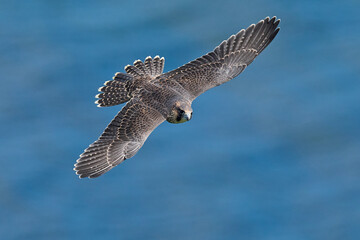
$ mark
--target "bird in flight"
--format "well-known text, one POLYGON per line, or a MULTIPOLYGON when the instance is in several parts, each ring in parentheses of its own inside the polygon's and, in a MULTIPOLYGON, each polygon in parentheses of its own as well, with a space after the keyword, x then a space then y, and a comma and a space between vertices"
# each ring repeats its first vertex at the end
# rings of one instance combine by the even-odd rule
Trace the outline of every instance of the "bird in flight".
POLYGON ((247 29, 243 29, 223 42, 212 51, 170 72, 163 73, 164 59, 157 56, 153 58, 147 57, 144 62, 137 59, 133 64, 125 67, 126 73, 116 73, 112 80, 106 82, 98 89, 101 93, 96 96, 98 99, 95 103, 100 107, 112 106, 127 102, 126 104, 110 123, 99 138, 86 149, 77 160, 74 169, 80 178, 95 178, 107 172, 127 159, 132 157, 137 153, 153 130, 166 120, 171 123, 181 123, 191 120, 193 111, 191 105, 193 100, 206 91, 227 82, 240 74, 271 42, 279 31, 278 25, 280 20, 275 17, 271 18, 267 17, 256 24, 250 25, 247 29))

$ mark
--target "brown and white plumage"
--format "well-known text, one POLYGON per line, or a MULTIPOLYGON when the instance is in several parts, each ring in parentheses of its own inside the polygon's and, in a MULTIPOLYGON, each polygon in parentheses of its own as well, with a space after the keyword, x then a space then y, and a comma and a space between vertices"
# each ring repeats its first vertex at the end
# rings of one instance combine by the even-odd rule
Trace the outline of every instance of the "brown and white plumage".
POLYGON ((121 103, 128 102, 108 126, 98 140, 91 144, 78 159, 74 169, 80 178, 88 177, 93 178, 100 176, 125 160, 134 156, 144 143, 152 131, 165 120, 172 123, 180 123, 190 120, 192 115, 191 103, 194 99, 207 90, 226 82, 240 74, 270 43, 279 31, 278 25, 280 20, 268 17, 232 36, 223 42, 211 52, 172 71, 163 74, 164 59, 157 56, 153 58, 147 57, 144 62, 137 60, 133 64, 125 67, 126 73, 116 73, 113 80, 105 82, 103 87, 99 88, 100 93, 96 102, 99 107, 113 106, 121 103))
POLYGON ((176 69, 166 74, 168 78, 174 79, 184 87, 195 98, 205 91, 228 81, 240 74, 255 58, 259 54, 267 47, 277 34, 279 30, 277 27, 280 21, 273 17, 272 19, 267 18, 249 26, 246 30, 243 29, 235 35, 230 36, 227 40, 225 40, 211 52, 176 69))
POLYGON ((158 111, 137 100, 131 100, 126 105, 111 122, 97 141, 96 141, 87 148, 77 161, 76 168, 75 168, 80 177, 96 177, 108 171, 115 166, 119 164, 124 160, 133 156, 141 147, 149 135, 158 125, 162 123, 165 119, 158 111))

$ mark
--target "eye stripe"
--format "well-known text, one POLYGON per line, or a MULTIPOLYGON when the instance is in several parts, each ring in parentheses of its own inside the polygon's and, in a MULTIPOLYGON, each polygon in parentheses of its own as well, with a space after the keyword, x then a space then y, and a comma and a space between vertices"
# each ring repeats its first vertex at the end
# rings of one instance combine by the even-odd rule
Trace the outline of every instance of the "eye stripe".
POLYGON ((179 114, 176 119, 177 123, 178 122, 181 120, 182 116, 182 115, 179 114))

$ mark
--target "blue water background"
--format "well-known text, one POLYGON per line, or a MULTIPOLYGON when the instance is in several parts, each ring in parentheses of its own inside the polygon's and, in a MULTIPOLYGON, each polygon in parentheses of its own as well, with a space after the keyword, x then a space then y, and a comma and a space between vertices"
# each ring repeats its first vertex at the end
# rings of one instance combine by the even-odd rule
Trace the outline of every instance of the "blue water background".
POLYGON ((226 239, 305 240, 360 239, 360 2, 355 0, 333 1, 291 1, 239 0, 205 1, 184 0, 172 1, 44 1, 0 1, 0 124, 1 128, 0 147, 0 239, 173 239, 226 239), (79 154, 99 136, 121 107, 98 109, 93 102, 98 88, 116 72, 137 59, 158 55, 166 57, 165 71, 171 70, 210 51, 224 39, 253 23, 273 14, 282 19, 280 33, 268 48, 237 78, 204 94, 193 103, 194 117, 189 123, 174 125, 164 122, 151 136, 137 155, 98 179, 78 179, 72 169, 79 154))

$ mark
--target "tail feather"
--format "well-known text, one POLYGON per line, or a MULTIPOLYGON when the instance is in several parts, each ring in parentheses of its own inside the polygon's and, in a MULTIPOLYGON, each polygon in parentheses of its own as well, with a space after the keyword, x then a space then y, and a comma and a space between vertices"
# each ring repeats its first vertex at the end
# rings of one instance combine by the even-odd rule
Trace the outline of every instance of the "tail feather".
POLYGON ((164 57, 160 58, 159 56, 156 56, 152 59, 150 56, 145 59, 144 63, 140 60, 136 60, 133 65, 127 65, 125 68, 126 73, 116 73, 112 80, 108 81, 104 83, 105 86, 99 88, 100 93, 95 98, 99 98, 95 103, 100 107, 105 107, 117 105, 129 101, 132 97, 132 93, 136 87, 134 87, 133 80, 141 78, 142 79, 153 79, 162 74, 164 66, 164 57))
POLYGON ((145 60, 143 63, 141 60, 136 60, 133 65, 128 65, 125 67, 125 71, 129 74, 133 75, 135 77, 147 77, 154 78, 162 74, 164 66, 164 57, 160 58, 159 56, 155 56, 153 60, 149 55, 145 60))
POLYGON ((133 79, 131 75, 123 73, 116 73, 112 80, 108 81, 104 83, 105 86, 99 88, 99 90, 103 93, 99 93, 96 97, 96 98, 100 98, 94 103, 98 104, 98 107, 104 107, 117 105, 128 101, 131 99, 131 90, 130 86, 133 79))

